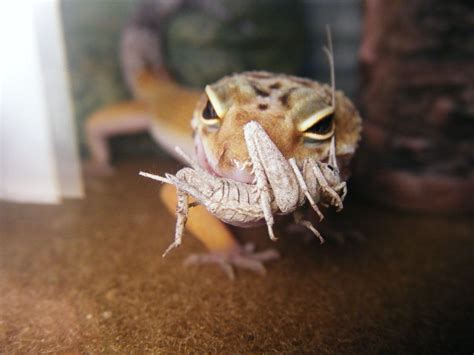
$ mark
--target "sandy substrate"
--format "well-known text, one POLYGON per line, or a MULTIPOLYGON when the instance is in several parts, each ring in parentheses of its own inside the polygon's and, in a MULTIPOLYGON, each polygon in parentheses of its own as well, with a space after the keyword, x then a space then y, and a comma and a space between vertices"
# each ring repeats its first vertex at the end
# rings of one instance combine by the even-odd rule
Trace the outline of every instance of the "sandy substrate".
POLYGON ((472 217, 435 217, 404 214, 352 200, 336 220, 341 224, 352 224, 366 234, 366 242, 327 243, 321 246, 316 242, 308 244, 298 235, 284 235, 284 227, 277 230, 282 236, 277 244, 269 241, 264 228, 235 231, 242 240, 255 242, 259 248, 276 247, 282 254, 282 259, 268 265, 268 273, 265 277, 241 271, 233 283, 217 267, 209 266, 184 268, 181 263, 189 253, 205 251, 199 242, 186 234, 183 246, 164 260, 159 257, 172 239, 175 219, 166 212, 157 197, 158 184, 137 176, 138 169, 155 172, 176 171, 178 165, 170 160, 156 162, 145 160, 119 164, 116 176, 111 179, 87 179, 87 199, 68 201, 58 207, 0 203, 0 353, 89 352, 125 353, 166 352, 306 352, 347 354, 362 353, 472 353, 474 349, 474 225, 472 217))

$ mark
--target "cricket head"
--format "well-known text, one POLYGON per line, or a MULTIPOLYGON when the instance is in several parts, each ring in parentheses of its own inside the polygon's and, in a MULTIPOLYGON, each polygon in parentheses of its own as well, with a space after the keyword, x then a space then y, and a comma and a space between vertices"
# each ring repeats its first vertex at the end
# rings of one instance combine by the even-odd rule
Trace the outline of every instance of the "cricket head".
POLYGON ((250 161, 244 136, 244 126, 251 121, 258 122, 281 152, 286 159, 295 158, 299 165, 309 156, 321 161, 327 161, 329 154, 331 142, 334 137, 336 156, 346 162, 354 153, 360 136, 361 126, 360 116, 351 102, 342 92, 334 91, 331 86, 307 79, 287 75, 253 71, 227 76, 212 84, 207 86, 194 112, 192 123, 198 160, 203 167, 217 175, 243 182, 249 182, 253 180, 250 161))

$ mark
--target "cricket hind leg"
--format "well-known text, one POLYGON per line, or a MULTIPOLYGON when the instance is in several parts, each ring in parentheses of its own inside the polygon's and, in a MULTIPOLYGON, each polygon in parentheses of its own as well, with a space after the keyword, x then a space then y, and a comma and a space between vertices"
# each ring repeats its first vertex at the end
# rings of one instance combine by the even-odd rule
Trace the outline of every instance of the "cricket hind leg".
POLYGON ((324 218, 324 216, 317 205, 312 196, 301 172, 294 158, 290 158, 289 162, 294 171, 296 177, 298 181, 300 188, 307 199, 312 208, 317 214, 319 217, 321 222, 324 218))
POLYGON ((261 125, 254 121, 251 121, 244 126, 244 135, 249 155, 253 166, 253 170, 260 196, 260 203, 268 229, 269 235, 272 240, 278 239, 274 236, 273 229, 274 219, 272 209, 272 197, 280 212, 284 214, 291 212, 298 206, 300 191, 297 179, 290 164, 285 158, 267 134, 261 125))
POLYGON ((321 244, 323 244, 325 240, 324 239, 320 232, 316 229, 310 221, 304 219, 303 213, 302 212, 297 210, 293 213, 294 223, 298 225, 300 225, 306 228, 314 234, 319 240, 321 244))
POLYGON ((177 189, 177 197, 176 212, 177 218, 176 222, 175 235, 173 243, 166 249, 162 256, 164 257, 172 250, 180 246, 182 241, 182 237, 184 232, 184 228, 188 218, 189 210, 188 199, 188 195, 184 191, 177 189))
POLYGON ((301 208, 295 211, 300 216, 293 215, 294 223, 289 223, 285 231, 289 234, 301 235, 305 243, 312 243, 315 239, 315 234, 321 243, 321 240, 317 234, 309 228, 309 225, 317 225, 317 230, 324 240, 324 242, 330 244, 343 245, 347 243, 361 243, 366 241, 365 234, 358 228, 354 226, 352 222, 348 221, 343 217, 330 210, 323 210, 327 218, 322 221, 318 221, 315 215, 314 215, 307 206, 306 208, 301 208), (300 224, 296 217, 305 222, 300 224))
POLYGON ((271 240, 276 241, 277 239, 275 236, 273 231, 274 219, 271 206, 271 202, 270 189, 269 184, 267 179, 262 165, 259 158, 257 158, 258 154, 252 141, 251 145, 248 142, 247 146, 252 162, 257 186, 260 194, 260 203, 261 207, 267 226, 269 236, 271 240))

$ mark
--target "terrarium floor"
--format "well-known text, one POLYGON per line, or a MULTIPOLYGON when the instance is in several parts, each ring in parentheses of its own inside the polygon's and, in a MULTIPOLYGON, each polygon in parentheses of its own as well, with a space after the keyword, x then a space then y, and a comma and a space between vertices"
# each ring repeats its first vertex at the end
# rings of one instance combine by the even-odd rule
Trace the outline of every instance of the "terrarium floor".
POLYGON ((338 219, 339 223, 351 223, 366 234, 366 242, 328 243, 305 243, 302 237, 291 235, 283 236, 277 244, 269 241, 264 228, 235 231, 242 240, 255 242, 259 249, 275 247, 281 251, 282 260, 269 264, 267 277, 241 271, 233 283, 216 267, 210 266, 184 268, 181 261, 190 253, 204 251, 199 242, 186 234, 183 246, 164 259, 159 256, 170 242, 174 231, 174 218, 166 212, 157 197, 158 184, 137 176, 137 171, 143 169, 157 172, 176 171, 178 165, 169 158, 158 162, 150 160, 119 163, 115 177, 107 179, 86 179, 87 198, 80 200, 69 200, 58 206, 25 205, 0 203, 0 353, 82 353, 207 352, 239 353, 257 351, 335 353, 472 353, 474 346, 474 225, 472 217, 445 217, 410 215, 351 200, 338 219))

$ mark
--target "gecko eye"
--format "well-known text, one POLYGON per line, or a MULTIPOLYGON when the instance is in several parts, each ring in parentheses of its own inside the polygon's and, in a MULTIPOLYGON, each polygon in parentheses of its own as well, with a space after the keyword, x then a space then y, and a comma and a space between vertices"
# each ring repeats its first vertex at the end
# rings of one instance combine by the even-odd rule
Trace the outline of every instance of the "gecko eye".
POLYGON ((334 111, 318 120, 306 129, 303 133, 304 138, 310 142, 320 141, 325 140, 331 137, 334 133, 334 127, 335 129, 334 120, 334 111))
POLYGON ((306 130, 305 133, 310 133, 316 135, 325 135, 331 132, 333 128, 334 114, 335 113, 332 113, 323 118, 317 122, 315 123, 306 130))
POLYGON ((220 119, 210 100, 208 98, 205 108, 203 109, 202 116, 202 120, 206 125, 213 126, 218 126, 220 123, 220 119))
POLYGON ((207 103, 203 111, 202 115, 204 119, 217 119, 219 118, 210 100, 207 100, 207 103))

